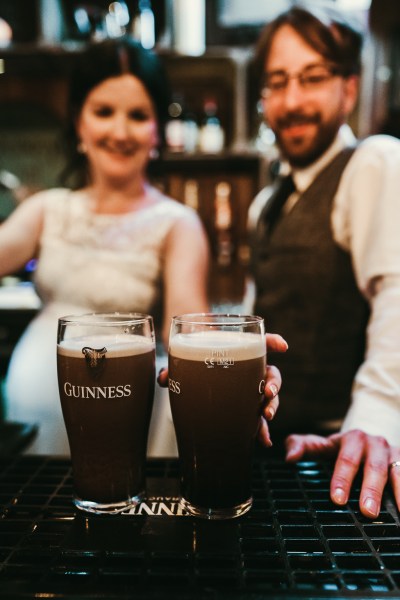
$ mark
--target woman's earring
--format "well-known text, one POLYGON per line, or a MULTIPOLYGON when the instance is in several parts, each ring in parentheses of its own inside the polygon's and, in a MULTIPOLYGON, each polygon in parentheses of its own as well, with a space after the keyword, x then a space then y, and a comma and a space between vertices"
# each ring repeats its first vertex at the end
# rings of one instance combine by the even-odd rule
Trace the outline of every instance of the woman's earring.
POLYGON ((152 147, 149 152, 149 156, 150 160, 155 160, 159 158, 160 154, 159 149, 156 147, 152 147))
POLYGON ((77 145, 77 152, 80 154, 86 154, 87 152, 87 148, 83 141, 79 141, 77 145))

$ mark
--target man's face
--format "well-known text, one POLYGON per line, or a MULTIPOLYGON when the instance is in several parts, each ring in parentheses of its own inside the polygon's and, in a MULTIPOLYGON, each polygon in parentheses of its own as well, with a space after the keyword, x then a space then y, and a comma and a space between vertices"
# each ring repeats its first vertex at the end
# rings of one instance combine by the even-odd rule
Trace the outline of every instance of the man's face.
POLYGON ((283 25, 274 36, 270 52, 265 64, 266 80, 270 82, 263 93, 263 106, 265 119, 276 135, 277 142, 284 157, 295 167, 306 167, 320 157, 333 141, 340 127, 353 109, 357 98, 357 77, 353 76, 345 79, 335 71, 335 65, 327 63, 326 59, 305 42, 291 26, 283 25))

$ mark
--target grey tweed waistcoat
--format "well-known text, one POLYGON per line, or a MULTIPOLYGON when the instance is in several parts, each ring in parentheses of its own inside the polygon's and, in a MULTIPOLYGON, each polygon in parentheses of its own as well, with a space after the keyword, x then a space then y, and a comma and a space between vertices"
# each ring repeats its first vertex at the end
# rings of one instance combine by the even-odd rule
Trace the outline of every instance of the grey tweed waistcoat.
POLYGON ((316 429, 321 421, 343 418, 349 405, 353 378, 363 358, 365 347, 365 334, 369 311, 367 303, 357 288, 349 254, 334 242, 331 226, 332 204, 342 173, 355 148, 347 148, 337 155, 303 194, 290 212, 279 217, 271 233, 268 228, 268 209, 261 215, 252 246, 252 261, 257 289, 256 313, 264 317, 267 331, 281 333, 289 343, 289 350, 285 355, 274 354, 269 360, 280 368, 283 379, 280 408, 274 420, 275 429, 287 430, 316 429))

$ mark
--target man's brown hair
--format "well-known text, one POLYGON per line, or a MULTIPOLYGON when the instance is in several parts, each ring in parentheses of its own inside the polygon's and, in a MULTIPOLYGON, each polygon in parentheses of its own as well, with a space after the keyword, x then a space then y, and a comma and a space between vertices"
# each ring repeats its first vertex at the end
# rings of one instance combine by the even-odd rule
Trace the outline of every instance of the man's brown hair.
POLYGON ((256 48, 255 63, 257 74, 261 79, 275 33, 284 25, 290 25, 304 40, 310 46, 330 63, 334 64, 342 76, 347 77, 361 72, 361 54, 363 38, 362 29, 356 21, 334 7, 325 6, 313 6, 303 3, 294 6, 279 15, 265 27, 261 34, 256 48))

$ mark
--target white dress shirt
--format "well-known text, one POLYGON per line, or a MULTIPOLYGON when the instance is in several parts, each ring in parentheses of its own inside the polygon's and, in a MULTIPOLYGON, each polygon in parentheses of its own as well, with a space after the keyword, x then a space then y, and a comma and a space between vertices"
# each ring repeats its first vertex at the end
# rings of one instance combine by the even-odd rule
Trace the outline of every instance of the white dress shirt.
MULTIPOLYGON (((342 431, 360 429, 370 434, 385 437, 391 445, 400 446, 400 140, 384 135, 370 136, 361 142, 350 159, 342 175, 334 201, 331 221, 334 240, 344 249, 350 253, 356 281, 361 292, 369 303, 371 312, 367 330, 367 343, 365 359, 356 373, 352 393, 351 405, 341 426, 342 431)), ((341 128, 336 139, 324 155, 310 167, 292 172, 297 191, 286 202, 285 210, 290 210, 300 195, 309 186, 316 176, 333 158, 336 154, 356 139, 347 124, 341 128)), ((259 196, 253 207, 263 203, 259 196)), ((254 222, 254 211, 251 217, 254 222)))

